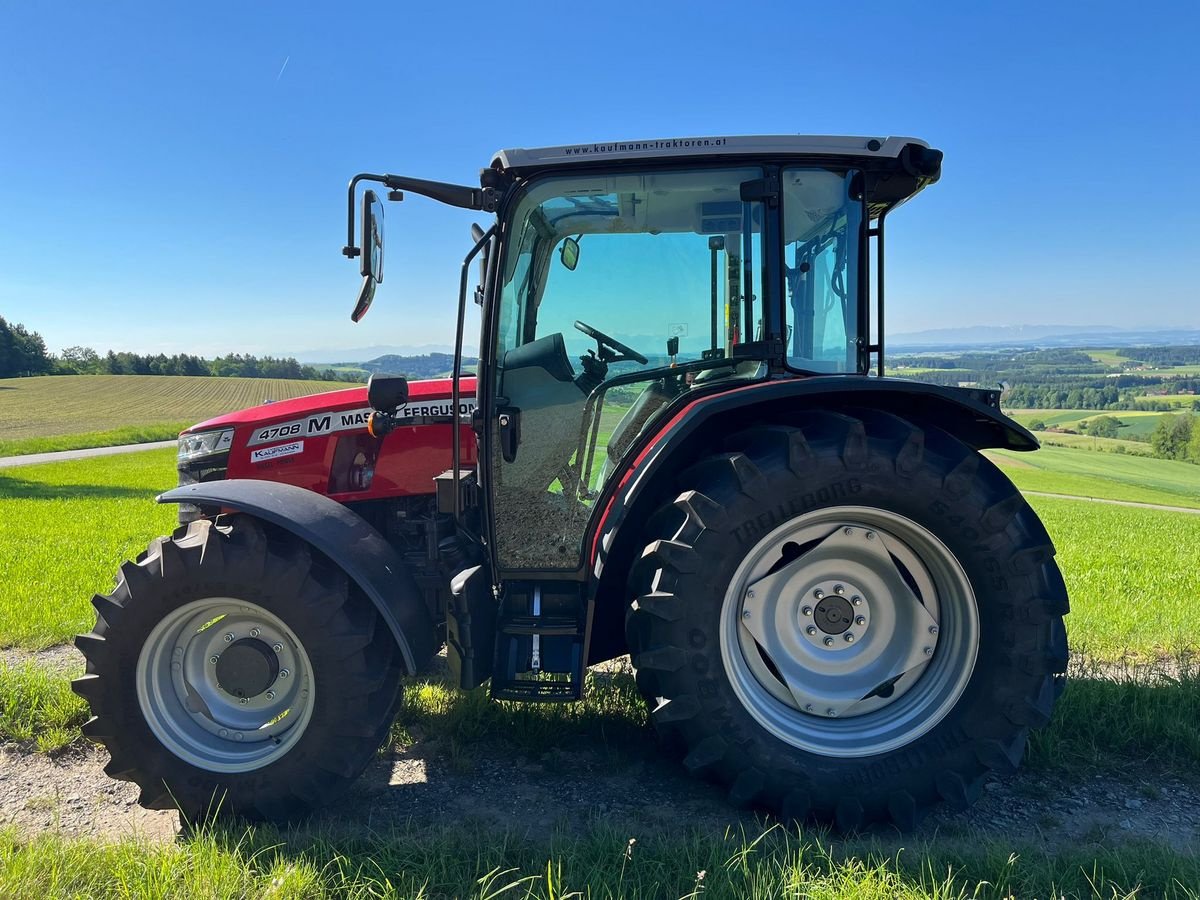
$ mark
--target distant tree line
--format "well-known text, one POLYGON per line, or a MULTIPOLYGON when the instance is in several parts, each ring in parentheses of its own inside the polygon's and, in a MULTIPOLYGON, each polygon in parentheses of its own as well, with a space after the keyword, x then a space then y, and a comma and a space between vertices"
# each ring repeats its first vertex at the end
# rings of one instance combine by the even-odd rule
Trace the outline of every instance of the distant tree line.
POLYGON ((210 360, 192 354, 143 354, 109 351, 102 355, 92 348, 83 346, 67 347, 57 356, 48 352, 44 339, 37 333, 18 323, 10 323, 0 316, 0 378, 40 375, 57 375, 76 374, 229 376, 340 381, 359 383, 364 380, 359 373, 349 373, 303 365, 293 358, 260 357, 232 353, 210 360))
POLYGON ((1200 345, 1182 345, 1180 346, 1150 347, 1141 347, 1123 348, 1116 351, 1116 355, 1129 360, 1129 364, 1134 365, 1141 363, 1158 368, 1173 366, 1195 365, 1200 364, 1200 345))
POLYGON ((109 351, 102 356, 91 348, 78 346, 64 349, 61 355, 54 359, 54 374, 185 375, 228 377, 272 378, 361 382, 360 376, 301 364, 295 359, 232 353, 209 360, 199 356, 187 354, 141 354, 109 351))

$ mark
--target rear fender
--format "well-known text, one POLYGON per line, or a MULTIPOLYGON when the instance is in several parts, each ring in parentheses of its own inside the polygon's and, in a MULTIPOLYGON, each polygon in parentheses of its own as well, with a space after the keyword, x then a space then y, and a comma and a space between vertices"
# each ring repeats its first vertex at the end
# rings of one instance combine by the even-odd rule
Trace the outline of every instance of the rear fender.
POLYGON ((788 415, 803 409, 831 410, 871 408, 885 411, 925 427, 938 427, 974 449, 1036 450, 1039 445, 1032 433, 1003 414, 999 407, 1000 391, 968 388, 954 388, 899 379, 846 376, 820 376, 765 381, 698 397, 665 417, 654 435, 640 439, 623 472, 615 474, 611 483, 618 485, 608 499, 606 511, 588 535, 592 589, 597 600, 589 664, 625 653, 622 623, 627 602, 625 580, 641 549, 639 524, 674 496, 675 474, 697 459, 720 449, 725 436, 759 422, 787 420, 788 415))
POLYGON ((181 486, 157 497, 159 503, 188 503, 211 506, 250 515, 293 534, 330 559, 364 592, 387 624, 399 646, 407 674, 413 674, 425 666, 436 650, 434 643, 436 632, 418 587, 398 554, 370 524, 341 504, 322 495, 293 485, 249 479, 236 479, 181 486))

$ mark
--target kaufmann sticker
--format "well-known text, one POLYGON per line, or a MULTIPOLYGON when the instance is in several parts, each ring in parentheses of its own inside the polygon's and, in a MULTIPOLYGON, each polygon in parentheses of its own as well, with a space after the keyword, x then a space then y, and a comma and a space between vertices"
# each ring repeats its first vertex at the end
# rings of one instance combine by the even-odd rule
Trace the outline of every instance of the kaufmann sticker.
POLYGON ((273 446, 252 451, 250 459, 254 463, 259 463, 298 454, 303 451, 304 441, 295 441, 289 443, 273 446))
MULTIPOLYGON (((371 407, 356 409, 316 413, 303 419, 257 428, 248 442, 249 447, 289 438, 300 438, 353 430, 365 430, 371 407)), ((453 418, 453 404, 449 399, 425 401, 412 401, 399 407, 396 414, 398 418, 414 417, 425 418, 453 418)), ((476 408, 474 397, 460 402, 459 409, 460 416, 468 415, 476 408)))

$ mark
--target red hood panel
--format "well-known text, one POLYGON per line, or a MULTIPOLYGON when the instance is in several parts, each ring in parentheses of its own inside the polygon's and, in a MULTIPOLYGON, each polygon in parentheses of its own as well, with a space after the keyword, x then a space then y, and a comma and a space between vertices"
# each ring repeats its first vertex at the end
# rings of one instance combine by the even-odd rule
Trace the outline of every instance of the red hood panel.
MULTIPOLYGON (((360 408, 367 405, 367 390, 364 385, 346 389, 314 394, 247 408, 212 418, 185 429, 184 433, 208 430, 223 427, 270 423, 304 416, 310 413, 360 408)), ((409 400, 432 400, 449 398, 453 392, 450 378, 409 382, 409 400)), ((459 383, 463 397, 473 397, 476 389, 475 377, 463 377, 459 383)))

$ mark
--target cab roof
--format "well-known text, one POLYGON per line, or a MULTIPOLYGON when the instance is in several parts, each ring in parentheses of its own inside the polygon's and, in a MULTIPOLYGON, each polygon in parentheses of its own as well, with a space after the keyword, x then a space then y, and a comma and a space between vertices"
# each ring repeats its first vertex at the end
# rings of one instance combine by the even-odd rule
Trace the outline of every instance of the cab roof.
POLYGON ((745 154, 868 157, 897 159, 908 144, 928 149, 927 142, 909 137, 825 136, 820 135, 746 135, 673 138, 576 144, 527 149, 519 148, 500 150, 495 155, 492 167, 507 170, 525 170, 595 161, 697 157, 716 157, 733 154, 745 154))

